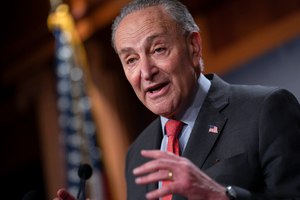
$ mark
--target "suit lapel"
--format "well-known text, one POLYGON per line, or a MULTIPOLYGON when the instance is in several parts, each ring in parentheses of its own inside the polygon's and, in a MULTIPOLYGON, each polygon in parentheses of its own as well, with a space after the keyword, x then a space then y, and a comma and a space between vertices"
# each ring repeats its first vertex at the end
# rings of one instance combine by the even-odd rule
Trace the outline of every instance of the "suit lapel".
MULTIPOLYGON (((212 84, 208 94, 197 117, 194 127, 191 134, 186 148, 184 152, 183 151, 183 156, 189 159, 200 168, 203 166, 206 160, 214 146, 214 145, 222 131, 227 119, 221 112, 223 108, 227 106, 229 102, 229 95, 228 97, 229 89, 229 85, 223 81, 216 75, 209 75, 207 78, 211 79, 212 84), (217 127, 217 133, 209 133, 209 126, 211 125, 217 127)), ((152 141, 151 146, 147 146, 151 149, 159 149, 161 144, 162 136, 161 124, 159 118, 154 124, 151 129, 147 130, 152 134, 147 134, 153 137, 154 133, 158 133, 153 138, 149 138, 149 141, 152 141)), ((158 184, 154 183, 147 186, 147 191, 152 191, 158 188, 158 184)), ((172 199, 181 200, 187 199, 178 195, 174 195, 172 199)))
POLYGON ((224 82, 219 78, 215 75, 213 75, 212 80, 212 84, 210 89, 200 111, 198 115, 193 129, 191 134, 186 148, 184 152, 183 151, 183 156, 189 159, 201 169, 214 146, 214 145, 222 131, 227 119, 222 113, 222 109, 226 107, 229 103, 229 99, 228 92, 229 88, 228 84, 224 82), (209 131, 211 125, 212 128, 216 127, 216 129, 212 131, 209 131))

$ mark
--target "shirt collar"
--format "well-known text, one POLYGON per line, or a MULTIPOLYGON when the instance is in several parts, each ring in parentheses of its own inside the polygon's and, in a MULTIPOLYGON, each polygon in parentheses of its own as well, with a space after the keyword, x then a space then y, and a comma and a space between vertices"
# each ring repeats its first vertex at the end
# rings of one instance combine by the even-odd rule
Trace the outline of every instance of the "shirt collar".
MULTIPOLYGON (((183 122, 187 125, 191 127, 193 127, 197 116, 201 108, 205 98, 211 85, 211 82, 201 73, 199 78, 198 79, 197 83, 198 83, 195 90, 196 90, 196 94, 193 99, 191 104, 190 105, 183 114, 181 118, 177 120, 179 120, 183 122)), ((162 128, 164 134, 164 128, 166 123, 169 119, 162 116, 160 116, 162 128)))

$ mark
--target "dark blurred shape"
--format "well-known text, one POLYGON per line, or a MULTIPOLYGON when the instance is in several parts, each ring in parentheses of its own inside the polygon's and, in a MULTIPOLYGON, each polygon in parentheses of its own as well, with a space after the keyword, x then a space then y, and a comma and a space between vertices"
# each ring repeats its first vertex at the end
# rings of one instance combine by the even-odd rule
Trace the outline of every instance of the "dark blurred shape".
POLYGON ((77 195, 77 199, 81 200, 85 200, 86 198, 86 180, 90 178, 92 174, 92 169, 90 165, 88 164, 81 164, 78 170, 78 176, 79 176, 81 180, 80 181, 80 185, 79 190, 77 195))
POLYGON ((34 190, 30 191, 23 196, 22 200, 40 200, 40 197, 38 192, 34 190))
POLYGON ((80 166, 78 170, 78 175, 81 179, 86 180, 90 178, 92 174, 92 169, 90 165, 88 164, 84 164, 80 165, 80 166))

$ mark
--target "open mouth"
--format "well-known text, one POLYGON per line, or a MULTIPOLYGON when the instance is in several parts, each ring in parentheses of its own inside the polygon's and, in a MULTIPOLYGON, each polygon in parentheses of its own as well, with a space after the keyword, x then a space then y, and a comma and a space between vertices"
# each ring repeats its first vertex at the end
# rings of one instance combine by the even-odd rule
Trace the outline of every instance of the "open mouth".
POLYGON ((164 82, 164 83, 157 84, 147 89, 147 93, 148 92, 151 94, 157 93, 157 92, 161 91, 164 87, 168 85, 168 82, 164 82))

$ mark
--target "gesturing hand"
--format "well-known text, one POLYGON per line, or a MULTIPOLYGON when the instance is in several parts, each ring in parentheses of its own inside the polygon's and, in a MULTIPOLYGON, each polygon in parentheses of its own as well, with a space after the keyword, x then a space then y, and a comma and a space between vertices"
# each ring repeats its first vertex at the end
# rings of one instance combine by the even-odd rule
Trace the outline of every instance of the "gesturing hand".
POLYGON ((211 199, 218 200, 228 199, 225 194, 225 188, 213 180, 204 173, 196 166, 190 161, 184 157, 180 157, 170 153, 158 150, 142 150, 141 155, 147 158, 151 158, 154 159, 138 167, 133 170, 133 174, 138 177, 135 180, 137 184, 147 184, 160 181, 166 180, 170 180, 170 184, 165 187, 160 188, 150 192, 146 194, 146 199, 157 199, 164 196, 168 194, 179 194, 191 200, 207 200, 211 199))
POLYGON ((57 192, 57 197, 52 200, 76 200, 76 198, 71 195, 67 190, 63 189, 59 189, 57 192))

